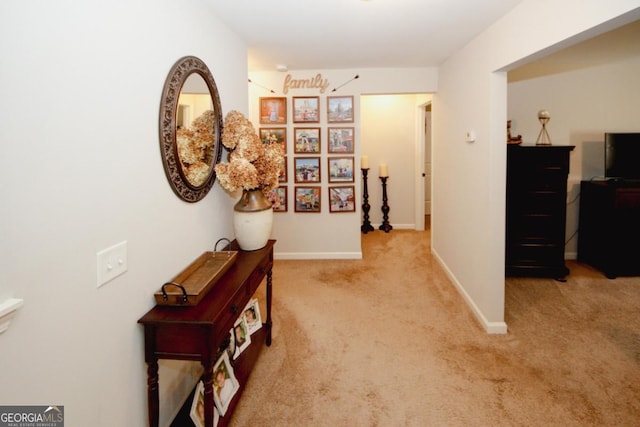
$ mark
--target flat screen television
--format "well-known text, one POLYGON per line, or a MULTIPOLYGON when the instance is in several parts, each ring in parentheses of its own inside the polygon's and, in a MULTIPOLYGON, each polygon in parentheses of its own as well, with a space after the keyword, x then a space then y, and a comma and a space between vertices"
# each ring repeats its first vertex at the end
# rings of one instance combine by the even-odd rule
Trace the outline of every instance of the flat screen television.
POLYGON ((636 133, 605 133, 605 177, 626 180, 640 180, 640 132, 636 133))

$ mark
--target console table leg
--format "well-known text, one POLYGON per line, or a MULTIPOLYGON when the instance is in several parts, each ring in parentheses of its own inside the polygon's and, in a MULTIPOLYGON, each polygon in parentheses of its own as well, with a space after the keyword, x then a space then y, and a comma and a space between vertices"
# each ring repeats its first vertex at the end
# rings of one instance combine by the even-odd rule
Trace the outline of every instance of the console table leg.
POLYGON ((214 413, 214 393, 213 384, 214 380, 213 371, 213 363, 203 363, 204 372, 203 374, 204 396, 204 415, 205 427, 213 427, 214 413))
POLYGON ((265 325, 267 329, 266 340, 266 345, 269 346, 271 345, 272 337, 271 333, 272 331, 271 308, 272 300, 272 271, 271 269, 267 272, 266 279, 266 294, 267 314, 266 323, 265 325))
POLYGON ((158 364, 157 359, 148 362, 147 374, 148 378, 147 382, 148 390, 148 415, 150 427, 158 427, 159 423, 159 398, 158 375, 158 364))

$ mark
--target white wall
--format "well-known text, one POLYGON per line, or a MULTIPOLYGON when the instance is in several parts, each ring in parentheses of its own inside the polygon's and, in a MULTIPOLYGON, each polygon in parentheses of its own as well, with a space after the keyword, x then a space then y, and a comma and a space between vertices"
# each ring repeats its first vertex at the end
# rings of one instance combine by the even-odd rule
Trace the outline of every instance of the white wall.
POLYGON ((256 128, 269 126, 259 124, 259 97, 287 97, 288 107, 288 142, 287 159, 289 172, 287 185, 289 204, 287 212, 274 214, 274 227, 272 237, 277 240, 276 257, 283 259, 326 258, 361 258, 361 237, 360 228, 362 221, 361 205, 362 201, 360 162, 361 153, 369 155, 371 164, 369 178, 371 221, 378 224, 382 221, 381 206, 382 201, 378 168, 378 163, 386 161, 389 165, 389 186, 390 222, 402 228, 411 228, 414 224, 414 204, 415 200, 413 170, 417 107, 420 96, 408 94, 431 92, 437 88, 437 69, 421 69, 310 70, 291 70, 287 72, 258 72, 249 74, 251 80, 249 98, 252 122, 256 128), (353 124, 330 125, 354 127, 356 143, 354 157, 355 165, 356 213, 328 213, 328 186, 327 169, 327 150, 327 131, 326 108, 328 96, 349 96, 354 95, 355 118, 353 124), (295 213, 293 203, 295 185, 293 175, 294 165, 293 128, 306 127, 321 127, 322 213, 295 213), (301 124, 292 122, 292 100, 293 96, 320 96, 320 124, 301 124), (316 87, 296 89, 290 87, 286 94, 283 86, 288 74, 295 80, 313 79, 319 75, 330 83, 323 93, 316 87), (370 114, 380 114, 360 95, 373 94, 406 94, 398 97, 384 97, 393 104, 380 111, 384 119, 379 116, 372 118, 370 114), (381 120, 373 124, 379 133, 374 136, 369 126, 376 120, 381 120), (383 148, 368 149, 382 144, 383 148))
MULTIPOLYGON (((194 205, 179 200, 170 188, 161 163, 158 134, 159 104, 164 81, 173 63, 184 55, 196 55, 209 65, 219 89, 223 109, 247 110, 247 47, 217 19, 201 0, 75 1, 31 1, 7 0, 0 3, 0 122, 0 196, 0 302, 11 297, 24 299, 24 307, 18 311, 9 329, 0 336, 1 404, 64 404, 68 426, 141 426, 147 423, 146 376, 143 347, 143 328, 135 322, 154 305, 153 292, 221 238, 230 234, 232 200, 216 184, 209 196, 194 205), (97 290, 96 286, 96 252, 124 240, 128 241, 128 272, 97 290)), ((166 421, 173 397, 165 392, 176 365, 162 365, 160 373, 162 420, 166 421)))
MULTIPOLYGON (((527 61, 547 50, 559 50, 563 44, 569 44, 604 31, 606 26, 595 27, 640 6, 640 1, 577 1, 525 0, 508 14, 485 31, 459 52, 447 60, 440 69, 438 92, 434 98, 432 248, 456 285, 488 332, 506 333, 504 318, 504 259, 505 171, 506 149, 505 139, 507 88, 505 72, 497 72, 527 61), (478 140, 471 144, 463 141, 466 130, 475 130, 478 140)), ((606 24, 611 28, 631 21, 631 17, 625 17, 618 22, 606 24)))
POLYGON ((637 77, 640 73, 640 54, 606 64, 514 82, 508 85, 508 117, 513 120, 512 131, 523 136, 525 142, 535 143, 540 127, 537 118, 537 111, 543 108, 550 111, 551 119, 547 126, 553 145, 575 145, 571 158, 568 188, 567 223, 567 244, 565 250, 567 258, 575 260, 577 253, 580 181, 604 176, 604 132, 640 131, 640 81, 637 77))

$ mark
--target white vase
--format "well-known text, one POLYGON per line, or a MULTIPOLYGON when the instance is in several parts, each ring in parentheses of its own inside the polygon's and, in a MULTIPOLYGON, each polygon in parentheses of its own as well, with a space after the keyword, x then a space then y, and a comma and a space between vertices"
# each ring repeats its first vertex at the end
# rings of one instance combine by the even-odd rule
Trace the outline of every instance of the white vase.
POLYGON ((259 188, 255 190, 244 190, 240 199, 234 206, 233 224, 235 237, 241 249, 247 251, 251 251, 260 249, 266 246, 271 234, 273 219, 273 211, 271 203, 259 188))

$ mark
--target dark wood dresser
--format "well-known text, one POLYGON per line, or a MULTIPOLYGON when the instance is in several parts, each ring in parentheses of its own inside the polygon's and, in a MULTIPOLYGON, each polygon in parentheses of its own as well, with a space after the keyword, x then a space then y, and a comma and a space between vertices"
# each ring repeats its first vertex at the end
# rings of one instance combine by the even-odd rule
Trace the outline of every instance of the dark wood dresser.
MULTIPOLYGON (((165 306, 157 305, 137 321, 144 326, 145 360, 148 366, 148 404, 149 426, 157 427, 159 423, 159 396, 158 359, 192 360, 201 362, 204 369, 203 379, 204 387, 204 409, 205 427, 212 427, 214 423, 213 372, 214 365, 219 355, 226 347, 225 343, 235 322, 266 276, 266 320, 261 328, 251 338, 251 346, 237 359, 232 362, 235 375, 239 383, 239 390, 230 403, 225 416, 220 418, 218 427, 226 426, 240 397, 248 378, 262 348, 262 344, 271 345, 271 307, 273 252, 275 240, 270 240, 264 248, 254 251, 240 251, 235 239, 225 250, 234 250, 239 251, 235 262, 196 306, 165 306)), ((187 412, 177 415, 181 419, 173 425, 185 426, 192 425, 188 412, 190 404, 185 404, 187 412)))
POLYGON ((575 146, 564 146, 508 145, 507 150, 506 217, 506 249, 505 272, 507 276, 522 276, 551 277, 563 281, 569 273, 564 257, 565 243, 567 183, 570 153, 575 146))

